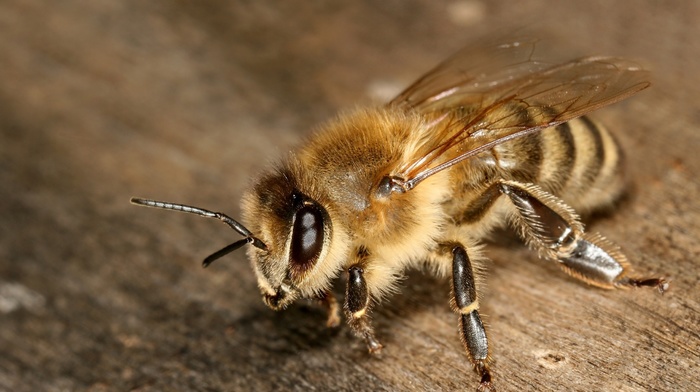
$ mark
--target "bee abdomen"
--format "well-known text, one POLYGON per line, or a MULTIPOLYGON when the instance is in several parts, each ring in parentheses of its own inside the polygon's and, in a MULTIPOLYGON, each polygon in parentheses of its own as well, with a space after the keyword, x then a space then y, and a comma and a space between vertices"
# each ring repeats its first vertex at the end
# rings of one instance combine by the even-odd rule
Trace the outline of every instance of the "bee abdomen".
POLYGON ((586 117, 580 117, 554 128, 543 131, 540 137, 543 153, 537 182, 545 189, 559 196, 576 209, 583 212, 592 210, 602 206, 608 205, 618 197, 623 187, 622 154, 618 144, 607 130, 586 117))
POLYGON ((535 183, 545 191, 561 198, 578 212, 585 213, 609 205, 618 198, 623 188, 622 153, 617 143, 610 133, 604 128, 584 116, 528 136, 501 144, 472 163, 474 170, 466 170, 463 174, 459 202, 448 203, 447 210, 461 224, 478 222, 488 213, 498 198, 498 192, 490 186, 496 178, 524 183, 535 183))

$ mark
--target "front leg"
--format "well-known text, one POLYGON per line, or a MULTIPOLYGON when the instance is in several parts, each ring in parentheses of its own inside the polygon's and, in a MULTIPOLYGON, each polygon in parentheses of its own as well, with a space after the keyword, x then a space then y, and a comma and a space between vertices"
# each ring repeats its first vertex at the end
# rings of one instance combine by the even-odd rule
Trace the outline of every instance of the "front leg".
POLYGON ((378 354, 384 346, 375 338, 373 328, 369 319, 370 297, 366 281, 363 275, 365 270, 359 265, 354 265, 348 268, 348 277, 345 304, 345 309, 349 325, 355 333, 365 339, 369 352, 373 354, 378 354))
POLYGON ((329 328, 334 328, 339 326, 341 321, 340 316, 340 308, 337 300, 332 292, 328 291, 324 291, 322 294, 318 295, 317 299, 321 304, 327 310, 328 314, 326 325, 329 328))

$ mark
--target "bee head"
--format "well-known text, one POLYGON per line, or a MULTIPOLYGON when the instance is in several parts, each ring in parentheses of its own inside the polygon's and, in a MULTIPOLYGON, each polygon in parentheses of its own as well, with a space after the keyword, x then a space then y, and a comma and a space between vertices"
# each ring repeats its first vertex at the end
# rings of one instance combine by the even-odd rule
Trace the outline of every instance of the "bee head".
MULTIPOLYGON (((264 177, 244 196, 242 204, 245 226, 227 215, 187 205, 137 198, 132 198, 131 202, 137 205, 184 212, 219 219, 245 237, 206 257, 202 265, 206 267, 214 261, 249 243, 248 255, 258 279, 264 302, 271 308, 276 310, 284 308, 297 298, 318 296, 330 288, 331 281, 338 273, 342 259, 338 245, 332 250, 331 243, 347 244, 346 240, 332 241, 333 232, 330 215, 319 199, 301 191, 299 186, 291 180, 298 177, 285 172, 278 172, 264 177)), ((343 229, 336 232, 343 233, 343 229)))
POLYGON ((266 245, 266 249, 251 247, 247 251, 258 279, 264 302, 273 309, 282 309, 298 297, 312 297, 320 294, 329 288, 332 279, 337 273, 334 262, 328 263, 334 232, 331 217, 321 197, 309 195, 314 191, 305 189, 296 182, 298 177, 285 172, 276 172, 262 178, 243 198, 242 207, 244 222, 266 245))

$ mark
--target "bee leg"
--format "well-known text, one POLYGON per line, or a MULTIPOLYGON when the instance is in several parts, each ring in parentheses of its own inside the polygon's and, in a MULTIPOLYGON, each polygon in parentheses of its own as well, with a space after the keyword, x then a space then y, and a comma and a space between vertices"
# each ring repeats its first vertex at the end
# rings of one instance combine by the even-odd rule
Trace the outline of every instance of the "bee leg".
POLYGON ((533 184, 523 184, 511 181, 502 181, 497 184, 501 192, 509 197, 518 212, 514 218, 521 235, 530 247, 538 251, 542 256, 558 261, 560 265, 567 273, 592 285, 607 288, 624 288, 645 286, 656 287, 662 294, 668 287, 668 283, 663 277, 643 279, 631 278, 626 275, 631 267, 626 257, 617 246, 597 233, 585 233, 582 225, 576 213, 562 201, 533 184))
POLYGON ((463 246, 457 245, 452 248, 452 300, 453 309, 459 316, 460 337, 469 358, 481 379, 478 391, 492 391, 491 376, 487 365, 489 361, 488 342, 484 326, 478 311, 479 307, 475 284, 473 268, 466 251, 463 246))
POLYGON ((339 326, 341 321, 340 316, 340 307, 337 300, 331 291, 325 291, 319 295, 317 299, 326 309, 328 313, 328 317, 325 325, 329 328, 335 328, 339 326))
POLYGON ((365 339, 368 349, 371 354, 378 354, 384 346, 375 338, 373 329, 368 315, 370 298, 366 281, 363 275, 364 271, 359 265, 354 265, 348 268, 348 278, 345 302, 345 309, 349 325, 355 333, 365 339))

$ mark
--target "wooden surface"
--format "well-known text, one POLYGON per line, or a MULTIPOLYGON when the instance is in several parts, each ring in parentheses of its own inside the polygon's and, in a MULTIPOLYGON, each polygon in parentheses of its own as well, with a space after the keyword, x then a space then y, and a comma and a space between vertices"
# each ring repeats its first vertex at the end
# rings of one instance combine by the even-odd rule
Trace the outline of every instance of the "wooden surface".
POLYGON ((272 6, 257 2, 175 1, 0 1, 0 391, 108 390, 375 391, 473 390, 477 382, 458 341, 455 318, 447 306, 449 284, 412 271, 404 282, 402 293, 391 298, 375 315, 377 332, 387 347, 380 358, 369 358, 363 343, 352 337, 347 328, 325 330, 323 310, 304 302, 278 314, 263 306, 253 275, 241 251, 203 271, 199 260, 237 237, 218 222, 133 207, 127 201, 132 194, 194 204, 240 216, 238 199, 252 176, 291 147, 316 124, 341 109, 384 100, 473 37, 526 25, 539 26, 585 53, 618 55, 637 59, 654 71, 653 87, 633 99, 597 113, 595 117, 614 129, 625 148, 633 186, 616 213, 597 218, 591 226, 622 245, 640 273, 672 276, 672 290, 663 297, 650 290, 613 292, 586 287, 537 258, 511 238, 489 246, 488 286, 482 304, 493 349, 495 382, 501 391, 539 390, 686 391, 699 390, 700 268, 700 186, 700 131, 700 1, 617 2, 467 1, 310 2, 272 6))

